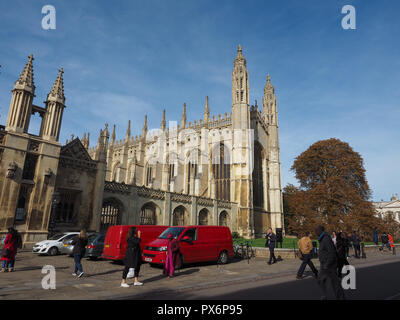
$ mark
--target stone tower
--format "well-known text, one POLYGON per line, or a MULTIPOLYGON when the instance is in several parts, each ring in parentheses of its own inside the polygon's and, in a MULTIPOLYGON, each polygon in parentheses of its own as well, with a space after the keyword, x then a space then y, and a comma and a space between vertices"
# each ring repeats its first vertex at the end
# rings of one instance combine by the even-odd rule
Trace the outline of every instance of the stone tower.
POLYGON ((238 223, 240 227, 239 232, 246 237, 252 237, 254 234, 254 221, 252 197, 252 132, 250 128, 249 82, 249 76, 246 65, 246 60, 243 55, 241 46, 239 44, 232 73, 232 122, 233 136, 231 162, 232 168, 232 173, 231 194, 234 198, 230 200, 238 203, 238 223))
POLYGON ((263 107, 263 117, 268 126, 268 151, 267 149, 268 157, 268 182, 269 186, 268 199, 269 206, 268 211, 270 212, 271 220, 271 227, 274 229, 282 227, 282 214, 283 210, 282 203, 281 167, 280 158, 280 152, 278 130, 278 123, 277 100, 275 93, 274 87, 271 82, 271 78, 268 74, 266 84, 264 88, 263 107))
POLYGON ((12 96, 6 126, 6 130, 10 132, 27 133, 32 112, 32 104, 34 96, 35 90, 34 80, 33 75, 33 55, 31 54, 28 61, 23 70, 19 78, 15 83, 12 91, 12 96))
POLYGON ((57 77, 50 92, 47 96, 46 102, 46 112, 42 127, 41 128, 41 136, 47 140, 58 141, 60 132, 63 113, 65 106, 65 101, 63 79, 63 69, 61 68, 57 77))

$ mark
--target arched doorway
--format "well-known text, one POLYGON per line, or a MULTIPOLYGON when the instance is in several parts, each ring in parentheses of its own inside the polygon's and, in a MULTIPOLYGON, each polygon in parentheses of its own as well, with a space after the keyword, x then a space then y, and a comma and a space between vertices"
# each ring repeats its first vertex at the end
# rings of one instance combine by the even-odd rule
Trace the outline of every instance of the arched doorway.
POLYGON ((229 216, 227 212, 226 211, 222 211, 219 216, 219 226, 228 226, 229 224, 229 216))
POLYGON ((117 199, 111 198, 110 199, 106 199, 103 203, 103 205, 101 215, 101 223, 100 228, 101 232, 106 232, 109 226, 116 225, 120 224, 120 219, 123 207, 121 203, 117 199))
POLYGON ((198 224, 201 225, 208 225, 209 223, 209 212, 208 210, 204 208, 199 213, 198 220, 198 224))
POLYGON ((173 212, 172 223, 173 226, 183 226, 188 224, 189 220, 188 213, 185 207, 183 206, 179 206, 175 208, 173 212))
POLYGON ((149 202, 142 206, 140 216, 140 224, 143 225, 156 225, 157 223, 157 215, 159 210, 157 210, 158 208, 153 202, 149 202))

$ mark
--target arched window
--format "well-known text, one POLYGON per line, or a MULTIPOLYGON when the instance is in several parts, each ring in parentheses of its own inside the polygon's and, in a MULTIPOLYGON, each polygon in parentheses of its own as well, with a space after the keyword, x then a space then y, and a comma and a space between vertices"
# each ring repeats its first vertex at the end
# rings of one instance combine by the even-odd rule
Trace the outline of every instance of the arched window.
POLYGON ((143 225, 156 225, 156 206, 152 203, 148 203, 144 205, 141 210, 140 220, 140 224, 143 225))
POLYGON ((198 224, 201 225, 208 225, 209 223, 208 219, 209 215, 209 213, 207 209, 202 209, 199 213, 199 220, 198 224))
POLYGON ((151 182, 152 184, 153 176, 153 169, 152 165, 147 164, 146 167, 146 179, 145 184, 146 186, 150 186, 151 182))
POLYGON ((230 201, 230 159, 229 152, 225 146, 225 145, 221 143, 218 148, 214 148, 213 155, 213 162, 212 166, 213 170, 213 174, 215 182, 216 195, 216 199, 230 201))
POLYGON ((182 226, 187 225, 188 221, 188 216, 187 211, 183 206, 179 206, 173 210, 173 220, 172 222, 173 226, 182 226))
POLYGON ((122 205, 115 199, 108 199, 103 202, 103 205, 101 215, 101 232, 105 232, 108 228, 110 226, 114 225, 118 225, 120 222, 120 217, 122 209, 122 205))
POLYGON ((228 226, 229 220, 228 222, 229 217, 227 212, 226 211, 222 211, 219 216, 219 226, 228 226))

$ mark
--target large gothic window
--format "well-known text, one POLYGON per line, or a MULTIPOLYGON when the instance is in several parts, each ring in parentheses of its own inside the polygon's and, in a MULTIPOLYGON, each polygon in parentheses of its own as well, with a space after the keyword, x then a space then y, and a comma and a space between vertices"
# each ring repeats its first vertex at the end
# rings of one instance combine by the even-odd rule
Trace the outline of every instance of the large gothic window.
POLYGON ((230 159, 229 152, 225 146, 225 145, 221 143, 218 148, 214 148, 213 155, 213 162, 212 166, 213 170, 213 174, 215 182, 216 195, 216 199, 222 200, 226 200, 230 201, 230 159))
POLYGON ((191 189, 191 183, 192 179, 196 177, 197 175, 197 164, 189 162, 187 168, 187 193, 190 194, 194 192, 195 191, 191 189))
POLYGON ((264 195, 263 174, 262 165, 263 161, 262 156, 262 148, 259 143, 255 143, 254 146, 254 158, 253 181, 253 206, 262 208, 264 205, 264 195))

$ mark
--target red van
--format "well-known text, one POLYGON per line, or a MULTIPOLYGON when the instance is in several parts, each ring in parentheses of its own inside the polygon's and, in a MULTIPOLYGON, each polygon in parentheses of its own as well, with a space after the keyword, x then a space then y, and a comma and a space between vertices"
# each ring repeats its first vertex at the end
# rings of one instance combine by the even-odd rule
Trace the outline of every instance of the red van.
POLYGON ((122 260, 124 259, 127 246, 126 236, 128 232, 131 227, 136 227, 136 229, 141 231, 141 249, 143 250, 144 246, 149 242, 157 238, 168 226, 144 225, 117 225, 115 226, 111 226, 108 228, 104 243, 104 247, 103 252, 101 257, 105 259, 118 260, 122 260))
POLYGON ((163 232, 157 239, 147 244, 143 251, 143 257, 144 261, 154 264, 164 264, 166 257, 167 244, 168 242, 167 237, 170 232, 179 241, 181 254, 182 263, 192 263, 206 261, 217 261, 223 264, 227 263, 229 258, 233 258, 233 246, 231 233, 229 227, 217 226, 177 226, 175 227, 170 227, 163 232))

